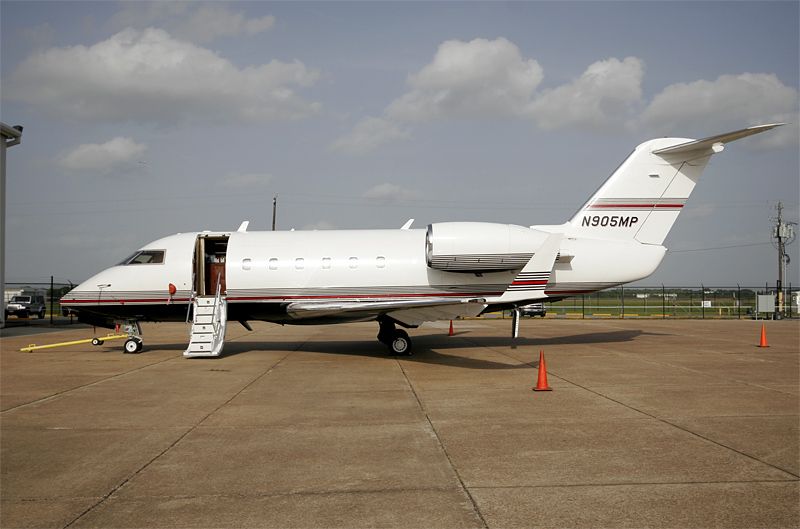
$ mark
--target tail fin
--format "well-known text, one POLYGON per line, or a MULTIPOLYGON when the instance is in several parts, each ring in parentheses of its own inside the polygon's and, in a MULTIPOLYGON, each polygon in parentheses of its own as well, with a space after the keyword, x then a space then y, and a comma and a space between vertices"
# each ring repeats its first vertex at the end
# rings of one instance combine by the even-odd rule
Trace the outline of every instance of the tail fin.
POLYGON ((572 233, 598 238, 621 240, 634 240, 647 244, 662 244, 690 195, 712 155, 722 151, 725 143, 772 129, 783 124, 769 124, 752 127, 699 140, 676 138, 664 138, 651 140, 639 145, 576 214, 569 223, 572 227, 572 233))

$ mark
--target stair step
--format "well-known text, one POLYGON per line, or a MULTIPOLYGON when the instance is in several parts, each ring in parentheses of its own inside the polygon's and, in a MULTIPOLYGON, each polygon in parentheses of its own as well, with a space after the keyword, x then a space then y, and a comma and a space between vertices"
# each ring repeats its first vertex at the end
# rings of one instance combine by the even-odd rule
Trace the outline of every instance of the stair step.
POLYGON ((188 346, 184 353, 185 357, 211 357, 220 355, 224 343, 227 318, 227 304, 225 298, 205 297, 194 299, 194 315, 192 323, 188 346))

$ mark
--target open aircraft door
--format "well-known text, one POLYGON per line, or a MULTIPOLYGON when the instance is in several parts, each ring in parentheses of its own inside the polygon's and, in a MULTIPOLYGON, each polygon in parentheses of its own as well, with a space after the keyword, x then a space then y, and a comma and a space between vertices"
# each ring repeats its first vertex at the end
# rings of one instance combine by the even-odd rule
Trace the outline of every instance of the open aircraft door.
POLYGON ((226 259, 229 236, 216 234, 199 234, 197 240, 195 248, 193 272, 194 276, 194 289, 197 296, 212 296, 216 294, 218 284, 222 295, 226 294, 226 259))

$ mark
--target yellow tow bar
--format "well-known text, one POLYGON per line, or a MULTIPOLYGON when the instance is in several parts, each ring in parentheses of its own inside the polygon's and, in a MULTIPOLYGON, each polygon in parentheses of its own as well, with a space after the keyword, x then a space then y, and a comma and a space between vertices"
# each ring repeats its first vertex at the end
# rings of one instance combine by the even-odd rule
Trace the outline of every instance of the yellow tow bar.
POLYGON ((28 346, 20 349, 21 352, 31 352, 37 350, 54 348, 89 343, 93 345, 102 345, 104 341, 111 340, 128 338, 128 334, 117 335, 119 334, 110 334, 106 336, 58 343, 43 345, 39 345, 31 344, 28 346))

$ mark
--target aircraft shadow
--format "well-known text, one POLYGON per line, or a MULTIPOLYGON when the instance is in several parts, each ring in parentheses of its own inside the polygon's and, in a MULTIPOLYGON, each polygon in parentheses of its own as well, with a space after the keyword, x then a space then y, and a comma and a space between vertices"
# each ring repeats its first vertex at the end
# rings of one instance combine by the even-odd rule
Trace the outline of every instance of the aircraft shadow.
MULTIPOLYGON (((528 363, 518 362, 509 358, 509 362, 501 362, 456 354, 460 350, 476 347, 509 347, 515 349, 523 347, 537 348, 552 345, 587 344, 610 344, 630 341, 645 333, 638 330, 622 330, 616 331, 588 333, 546 338, 520 338, 483 336, 469 333, 459 333, 463 336, 430 335, 412 336, 414 343, 414 355, 397 357, 388 353, 386 347, 373 340, 363 341, 337 340, 310 340, 303 343, 283 341, 256 341, 234 340, 226 343, 223 352, 223 358, 250 352, 287 351, 298 351, 347 356, 356 356, 394 360, 398 358, 413 362, 473 369, 523 369, 536 366, 538 362, 528 363)), ((185 350, 186 343, 153 345, 160 350, 185 350)))

